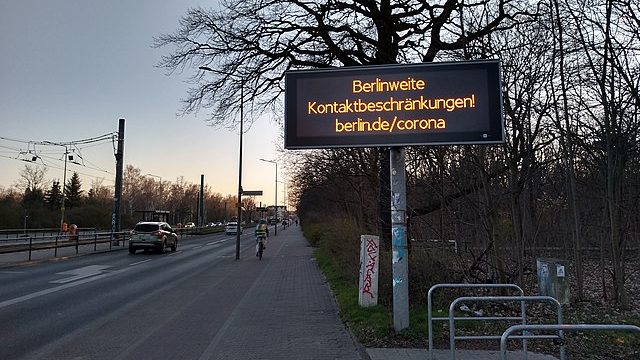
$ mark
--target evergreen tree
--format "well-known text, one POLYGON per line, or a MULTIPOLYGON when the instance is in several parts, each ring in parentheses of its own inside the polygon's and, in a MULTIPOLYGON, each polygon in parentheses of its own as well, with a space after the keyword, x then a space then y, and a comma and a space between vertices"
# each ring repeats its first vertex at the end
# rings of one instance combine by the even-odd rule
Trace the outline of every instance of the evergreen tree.
POLYGON ((33 206, 40 205, 44 202, 44 194, 42 190, 37 188, 27 188, 24 193, 23 198, 23 205, 25 208, 33 206))
POLYGON ((81 182, 78 173, 74 172, 72 176, 69 180, 64 189, 65 195, 65 207, 69 209, 80 205, 82 200, 82 195, 83 191, 81 189, 81 182))
POLYGON ((45 194, 45 201, 49 207, 49 208, 54 209, 59 209, 61 205, 62 195, 59 181, 54 181, 51 188, 45 194))

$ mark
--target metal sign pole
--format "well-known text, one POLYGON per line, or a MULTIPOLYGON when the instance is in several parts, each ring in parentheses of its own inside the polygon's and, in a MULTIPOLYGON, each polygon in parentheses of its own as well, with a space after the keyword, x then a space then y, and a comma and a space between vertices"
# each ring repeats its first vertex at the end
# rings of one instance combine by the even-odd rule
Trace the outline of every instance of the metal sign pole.
POLYGON ((408 261, 406 227, 406 188, 405 165, 405 150, 401 147, 392 147, 390 151, 391 198, 392 251, 393 293, 393 310, 394 330, 400 331, 409 327, 409 307, 408 284, 408 261))

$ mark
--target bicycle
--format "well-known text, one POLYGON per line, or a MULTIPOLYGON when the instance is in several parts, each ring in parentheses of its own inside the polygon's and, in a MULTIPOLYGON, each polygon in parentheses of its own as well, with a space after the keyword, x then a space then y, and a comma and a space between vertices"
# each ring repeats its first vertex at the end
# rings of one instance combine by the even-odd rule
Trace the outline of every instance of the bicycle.
POLYGON ((260 259, 258 260, 262 260, 264 249, 264 241, 266 240, 266 236, 262 235, 258 235, 256 240, 257 242, 257 251, 256 256, 260 259))

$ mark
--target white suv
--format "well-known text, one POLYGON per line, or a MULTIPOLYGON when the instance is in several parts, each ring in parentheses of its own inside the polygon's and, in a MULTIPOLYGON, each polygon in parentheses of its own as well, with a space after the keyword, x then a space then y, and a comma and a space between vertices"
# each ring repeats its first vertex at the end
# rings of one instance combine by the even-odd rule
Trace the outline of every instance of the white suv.
POLYGON ((176 251, 178 239, 176 234, 170 226, 170 225, 164 222, 139 222, 132 231, 129 243, 129 254, 135 254, 136 250, 143 249, 146 251, 150 249, 154 249, 164 253, 166 247, 170 247, 172 252, 176 251))
MULTIPOLYGON (((228 235, 233 234, 237 234, 238 223, 234 221, 227 223, 226 227, 225 228, 225 233, 228 235)), ((240 234, 242 234, 242 227, 240 227, 240 234)))

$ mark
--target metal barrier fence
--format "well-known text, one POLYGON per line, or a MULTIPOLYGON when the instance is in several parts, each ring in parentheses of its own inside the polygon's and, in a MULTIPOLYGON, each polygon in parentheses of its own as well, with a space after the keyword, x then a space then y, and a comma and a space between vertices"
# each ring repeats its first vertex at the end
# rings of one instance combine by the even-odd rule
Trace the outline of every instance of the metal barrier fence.
MULTIPOLYGON (((40 239, 55 236, 64 236, 68 235, 68 232, 61 232, 59 228, 43 228, 39 229, 0 229, 0 244, 4 244, 12 242, 26 242, 29 238, 40 239)), ((88 227, 86 228, 77 228, 77 233, 85 234, 89 233, 92 234, 98 232, 105 232, 108 230, 99 230, 93 227, 88 227)))
POLYGON ((118 246, 121 240, 123 248, 129 236, 128 231, 114 233, 112 232, 106 232, 100 233, 96 232, 90 233, 81 233, 74 235, 61 235, 30 237, 22 242, 18 242, 8 245, 0 246, 0 252, 5 254, 28 251, 28 261, 32 260, 32 253, 33 251, 54 249, 54 256, 57 256, 58 248, 70 247, 74 247, 77 255, 79 246, 84 245, 94 245, 94 252, 97 248, 97 244, 109 242, 110 250, 114 245, 118 246))
MULTIPOLYGON (((433 317, 432 314, 432 297, 435 290, 447 288, 450 289, 500 289, 515 290, 522 296, 524 296, 524 292, 518 285, 512 284, 436 284, 431 287, 428 292, 427 301, 428 339, 429 355, 429 359, 434 360, 433 347, 433 321, 450 321, 449 317, 433 317)), ((524 317, 525 309, 525 303, 521 301, 521 316, 524 317)), ((526 355, 527 347, 526 339, 523 342, 523 350, 526 355)))
MULTIPOLYGON (((109 242, 109 249, 115 246, 120 246, 125 247, 128 240, 131 234, 129 230, 118 232, 102 231, 101 233, 94 228, 80 228, 76 234, 61 233, 55 229, 38 229, 28 231, 27 237, 14 231, 12 237, 5 236, 10 232, 6 229, 4 234, 5 238, 0 239, 0 254, 6 254, 24 252, 28 252, 28 260, 32 261, 32 252, 44 250, 54 250, 53 256, 57 257, 59 248, 75 247, 75 254, 79 254, 79 246, 94 244, 93 251, 97 251, 97 245, 109 242), (43 235, 48 232, 50 235, 43 235)), ((182 239, 189 236, 202 234, 205 227, 187 228, 175 229, 176 234, 182 239)))
MULTIPOLYGON (((555 325, 549 324, 531 324, 529 325, 514 325, 505 330, 500 339, 500 350, 502 359, 507 360, 507 342, 510 337, 515 338, 527 339, 540 338, 541 335, 527 335, 523 332, 530 331, 557 331, 558 335, 554 336, 552 335, 548 338, 558 338, 563 342, 563 332, 566 331, 570 332, 581 331, 628 331, 640 333, 640 327, 633 325, 603 324, 559 324, 555 325), (512 332, 522 331, 523 335, 511 337, 512 332)), ((561 345, 560 352, 560 360, 565 360, 564 345, 561 345)))
MULTIPOLYGON (((455 360, 455 340, 502 340, 501 336, 482 335, 472 336, 455 336, 455 320, 500 320, 505 321, 522 320, 522 325, 526 325, 526 308, 523 312, 521 317, 469 317, 457 318, 454 316, 455 306, 459 303, 464 301, 469 302, 520 302, 521 306, 526 302, 549 302, 556 305, 557 324, 563 324, 562 308, 561 304, 555 298, 548 296, 486 296, 482 297, 461 297, 454 300, 451 304, 449 310, 449 320, 450 342, 451 359, 455 360)), ((523 338, 523 342, 527 339, 542 339, 557 338, 557 336, 539 335, 529 335, 523 338)), ((561 358, 564 358, 564 345, 560 345, 561 358)), ((524 348, 525 360, 527 356, 527 350, 524 348)), ((562 333, 560 330, 559 335, 562 339, 562 333)), ((513 338, 520 338, 518 335, 513 338)))

